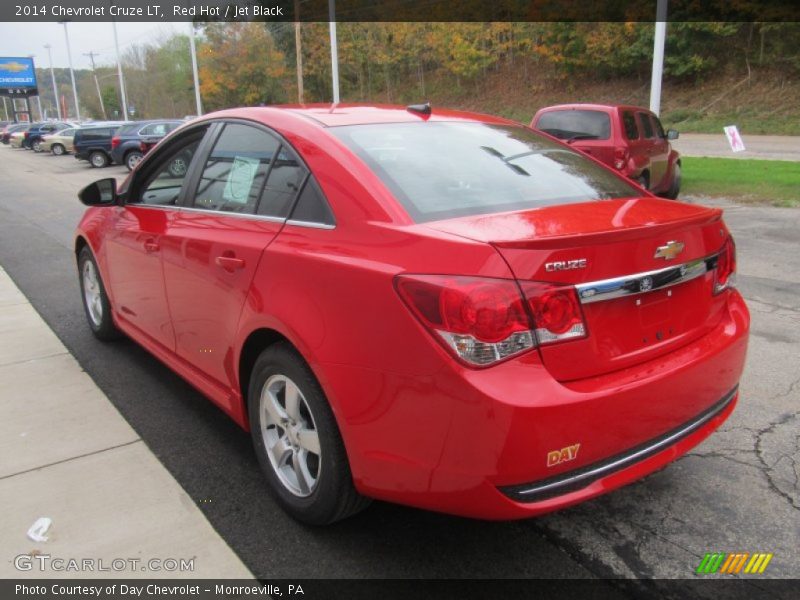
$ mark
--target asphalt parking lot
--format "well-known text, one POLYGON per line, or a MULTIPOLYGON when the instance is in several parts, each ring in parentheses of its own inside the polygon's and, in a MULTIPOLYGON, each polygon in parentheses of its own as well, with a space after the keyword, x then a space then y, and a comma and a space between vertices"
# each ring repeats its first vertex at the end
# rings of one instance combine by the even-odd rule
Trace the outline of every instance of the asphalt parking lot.
POLYGON ((640 482, 594 501, 540 519, 510 523, 484 523, 377 503, 357 517, 323 530, 306 528, 285 517, 268 497, 246 434, 184 382, 129 340, 106 346, 93 338, 84 322, 72 252, 72 233, 83 211, 75 192, 96 178, 127 175, 123 166, 98 170, 69 156, 56 157, 0 146, 0 263, 74 356, 193 499, 254 574, 261 577, 443 578, 448 577, 508 578, 563 577, 691 578, 705 552, 770 552, 775 554, 764 576, 746 577, 744 589, 758 590, 760 577, 796 578, 800 570, 797 548, 800 537, 800 326, 800 210, 730 204, 723 199, 685 199, 722 205, 738 247, 738 282, 752 313, 751 342, 738 408, 720 431, 676 463, 640 482))

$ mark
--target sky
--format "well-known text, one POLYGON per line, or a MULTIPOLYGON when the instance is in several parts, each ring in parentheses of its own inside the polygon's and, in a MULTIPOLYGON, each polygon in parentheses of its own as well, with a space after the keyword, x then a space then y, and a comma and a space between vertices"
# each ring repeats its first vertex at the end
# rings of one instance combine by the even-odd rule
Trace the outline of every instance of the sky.
MULTIPOLYGON (((49 68, 49 59, 45 44, 50 43, 54 68, 65 68, 69 66, 63 25, 52 22, 22 23, 1 22, 0 27, 0 57, 26 56, 35 55, 34 61, 36 68, 49 68)), ((85 53, 94 52, 98 54, 95 58, 96 65, 116 65, 112 22, 99 23, 73 22, 68 24, 70 44, 74 69, 91 67, 90 59, 85 53)), ((188 23, 129 22, 117 24, 117 29, 121 54, 129 45, 156 41, 178 31, 188 32, 188 23)))

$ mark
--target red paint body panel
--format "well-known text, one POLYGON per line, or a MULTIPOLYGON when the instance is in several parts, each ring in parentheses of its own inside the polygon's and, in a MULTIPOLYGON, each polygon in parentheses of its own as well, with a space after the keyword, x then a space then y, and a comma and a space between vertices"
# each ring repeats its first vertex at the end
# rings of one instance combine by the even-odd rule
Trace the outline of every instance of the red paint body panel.
MULTIPOLYGON (((497 488, 533 482, 596 463, 656 438, 698 416, 737 386, 745 358, 750 315, 735 289, 712 296, 710 274, 674 287, 668 301, 655 292, 637 306, 633 296, 583 306, 589 336, 528 351, 486 368, 472 368, 456 360, 415 317, 394 289, 394 277, 400 274, 449 274, 574 284, 636 273, 669 266, 652 255, 655 247, 677 236, 686 245, 679 262, 716 253, 728 234, 718 210, 645 197, 556 206, 533 210, 415 224, 376 175, 325 128, 341 124, 403 122, 423 118, 398 107, 314 107, 237 109, 209 115, 192 123, 235 117, 268 125, 292 144, 319 183, 337 220, 334 229, 207 212, 130 206, 89 208, 78 228, 78 242, 90 245, 107 286, 116 324, 247 428, 247 410, 238 371, 245 342, 252 333, 269 329, 290 341, 310 365, 330 402, 342 434, 357 489, 368 496, 461 515, 494 519, 522 518, 562 508, 636 480, 679 456, 710 434, 733 410, 733 404, 694 432, 661 452, 576 490, 539 502, 519 503, 497 488), (637 342, 643 329, 660 327, 667 318, 675 334, 658 344, 637 342), (553 273, 543 268, 546 262, 586 257, 586 269, 553 273), (547 467, 547 453, 580 443, 576 459, 547 467)), ((508 121, 475 115, 434 111, 431 120, 508 121)), ((157 147, 130 176, 159 155, 157 147)))

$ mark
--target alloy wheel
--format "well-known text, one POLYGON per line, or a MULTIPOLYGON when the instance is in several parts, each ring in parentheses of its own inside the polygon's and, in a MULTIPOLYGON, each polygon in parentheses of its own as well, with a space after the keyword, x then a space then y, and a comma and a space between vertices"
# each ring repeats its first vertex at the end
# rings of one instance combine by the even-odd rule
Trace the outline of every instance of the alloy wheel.
POLYGON ((299 387, 288 377, 278 374, 270 377, 263 386, 260 399, 260 427, 265 449, 271 465, 278 479, 285 489, 295 496, 303 498, 310 496, 316 488, 321 470, 321 453, 320 440, 309 405, 299 387))
POLYGON ((85 261, 82 272, 84 301, 90 318, 93 324, 97 327, 101 326, 103 315, 102 298, 100 284, 94 264, 90 261, 85 261))

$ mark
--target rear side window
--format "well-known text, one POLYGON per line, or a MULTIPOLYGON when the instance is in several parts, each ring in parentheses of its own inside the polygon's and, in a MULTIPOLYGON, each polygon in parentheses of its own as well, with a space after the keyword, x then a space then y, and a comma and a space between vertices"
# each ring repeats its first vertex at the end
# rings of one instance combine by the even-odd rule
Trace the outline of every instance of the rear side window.
POLYGON ((589 110, 564 110, 544 113, 537 123, 536 128, 560 139, 609 139, 611 127, 609 115, 601 111, 589 110))
POLYGON ((250 214, 255 213, 261 191, 279 145, 278 140, 262 130, 242 124, 226 124, 207 160, 200 179, 194 202, 194 207, 210 210, 250 214))
POLYGON ((630 140, 635 140, 639 138, 639 132, 634 115, 631 111, 624 111, 622 115, 622 120, 626 138, 630 140))
POLYGON ((288 146, 282 145, 270 172, 268 179, 258 207, 258 214, 283 218, 287 216, 293 202, 307 174, 307 169, 292 150, 288 146))
POLYGON ((638 113, 641 125, 646 139, 651 139, 654 137, 653 128, 648 114, 639 112, 641 113, 638 113))
POLYGON ((329 130, 363 160, 382 180, 414 220, 422 222, 461 216, 527 209, 586 201, 639 196, 638 192, 616 175, 577 152, 565 147, 527 128, 517 126, 462 122, 421 122, 333 127, 329 130))
POLYGON ((309 176, 304 186, 290 217, 291 220, 333 226, 335 223, 334 218, 329 206, 313 176, 309 176))

